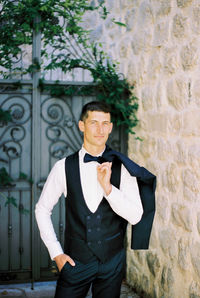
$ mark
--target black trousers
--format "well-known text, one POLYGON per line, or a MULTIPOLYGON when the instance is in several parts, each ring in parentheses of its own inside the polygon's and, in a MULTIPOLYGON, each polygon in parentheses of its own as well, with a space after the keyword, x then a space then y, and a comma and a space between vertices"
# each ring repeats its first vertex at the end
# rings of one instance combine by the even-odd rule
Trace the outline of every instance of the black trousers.
POLYGON ((92 298, 120 298, 120 293, 121 285, 124 274, 125 262, 125 252, 126 251, 122 250, 113 257, 107 262, 102 264, 97 259, 87 264, 83 264, 74 259, 76 265, 74 267, 67 263, 65 264, 60 273, 57 283, 55 298, 85 298, 88 292, 91 285, 92 285, 92 298))

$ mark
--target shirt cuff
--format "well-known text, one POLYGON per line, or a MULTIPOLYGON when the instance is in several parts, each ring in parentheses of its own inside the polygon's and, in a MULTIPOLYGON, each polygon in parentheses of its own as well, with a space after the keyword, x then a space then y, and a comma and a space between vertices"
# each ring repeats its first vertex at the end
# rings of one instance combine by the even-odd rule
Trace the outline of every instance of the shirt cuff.
POLYGON ((58 242, 56 242, 52 244, 51 243, 51 247, 48 247, 48 249, 50 256, 52 260, 57 256, 64 253, 62 248, 60 242, 56 241, 58 242))
POLYGON ((119 192, 119 189, 112 185, 112 189, 109 195, 108 196, 104 194, 104 196, 108 201, 112 201, 115 200, 116 196, 119 192))

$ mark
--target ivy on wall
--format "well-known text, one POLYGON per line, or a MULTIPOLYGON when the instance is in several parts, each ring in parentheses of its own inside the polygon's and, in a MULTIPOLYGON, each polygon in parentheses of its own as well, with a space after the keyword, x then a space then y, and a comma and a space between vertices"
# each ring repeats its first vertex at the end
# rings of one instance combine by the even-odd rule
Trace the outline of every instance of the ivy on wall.
MULTIPOLYGON (((7 187, 12 188, 16 186, 15 182, 11 176, 8 173, 4 167, 0 168, 0 187, 5 190, 6 190, 7 187)), ((21 205, 18 205, 17 200, 17 199, 12 196, 7 196, 2 192, 0 192, 0 196, 5 199, 5 206, 9 205, 10 204, 19 209, 20 213, 24 214, 28 214, 29 212, 29 210, 25 208, 21 205)), ((24 173, 20 172, 18 180, 22 180, 27 181, 32 184, 33 182, 32 180, 28 178, 28 176, 24 173)))
MULTIPOLYGON (((0 73, 5 78, 9 78, 11 68, 13 73, 32 73, 40 70, 42 72, 59 69, 66 73, 76 68, 80 68, 89 70, 95 83, 95 91, 97 98, 110 104, 113 112, 113 119, 117 125, 126 125, 127 131, 134 134, 133 128, 137 125, 138 120, 136 114, 138 107, 138 101, 133 92, 133 87, 129 83, 117 70, 118 64, 110 59, 107 54, 103 51, 101 43, 95 43, 90 41, 90 31, 85 29, 83 25, 83 16, 95 11, 98 12, 102 19, 105 19, 109 13, 106 8, 104 1, 72 0, 22 0, 20 1, 0 0, 0 26, 1 30, 0 47, 0 66, 3 67, 0 73), (26 69, 13 65, 13 61, 17 60, 21 54, 24 45, 32 45, 33 39, 33 31, 37 32, 41 32, 42 36, 41 64, 36 60, 26 69)), ((67 89, 59 85, 52 87, 45 84, 42 78, 39 85, 41 89, 49 89, 51 93, 58 96, 72 94, 80 92, 76 86, 67 89)), ((92 88, 85 87, 81 89, 82 93, 89 94, 94 92, 92 88)), ((117 25, 122 26, 126 25, 113 19, 112 21, 117 25)))

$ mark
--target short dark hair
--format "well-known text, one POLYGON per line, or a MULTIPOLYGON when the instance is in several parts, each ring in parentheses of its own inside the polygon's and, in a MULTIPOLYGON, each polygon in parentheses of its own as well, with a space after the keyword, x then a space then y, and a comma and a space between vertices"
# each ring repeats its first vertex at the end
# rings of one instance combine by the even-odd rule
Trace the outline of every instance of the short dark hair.
POLYGON ((91 111, 98 111, 106 113, 110 113, 111 115, 111 108, 107 103, 98 101, 93 101, 88 103, 83 106, 80 118, 81 121, 84 121, 88 116, 88 112, 91 111))

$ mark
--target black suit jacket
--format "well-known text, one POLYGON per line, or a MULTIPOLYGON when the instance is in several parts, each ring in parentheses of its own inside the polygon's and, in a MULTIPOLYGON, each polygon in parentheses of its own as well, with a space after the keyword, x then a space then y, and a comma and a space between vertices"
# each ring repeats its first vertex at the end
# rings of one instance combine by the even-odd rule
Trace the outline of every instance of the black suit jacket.
POLYGON ((141 167, 137 164, 121 153, 117 152, 118 151, 113 150, 107 146, 102 156, 105 160, 112 161, 114 158, 118 158, 123 164, 132 176, 136 176, 143 208, 143 214, 141 220, 137 224, 132 226, 131 249, 149 249, 149 243, 155 211, 155 197, 156 181, 156 177, 146 169, 143 167, 141 167))

